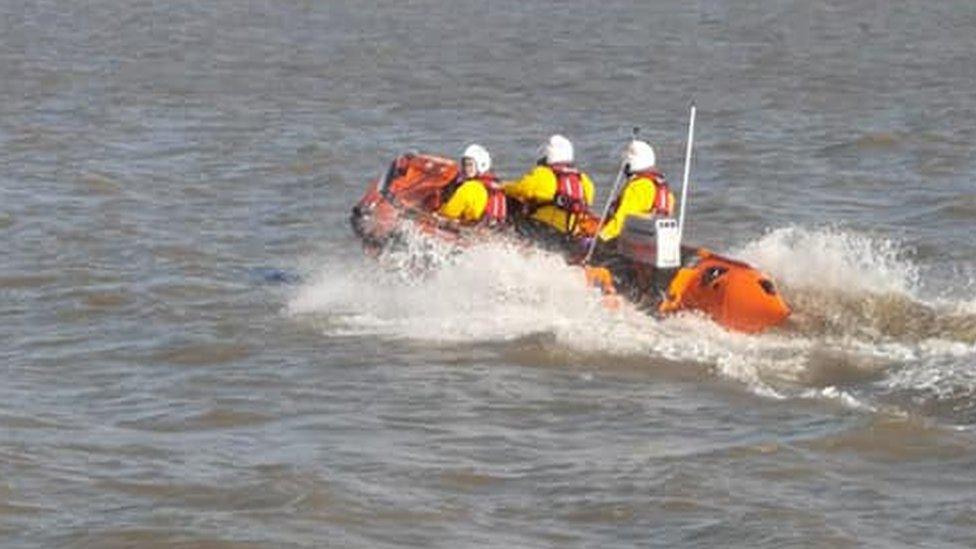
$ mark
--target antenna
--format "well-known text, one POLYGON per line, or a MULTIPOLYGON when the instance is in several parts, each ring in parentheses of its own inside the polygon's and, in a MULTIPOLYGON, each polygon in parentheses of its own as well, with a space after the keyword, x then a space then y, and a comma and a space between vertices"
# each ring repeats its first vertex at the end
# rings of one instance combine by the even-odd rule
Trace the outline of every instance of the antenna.
POLYGON ((690 110, 689 126, 683 177, 678 225, 678 231, 679 241, 683 236, 683 232, 687 198, 687 193, 689 185, 689 181, 690 169, 696 113, 696 105, 692 103, 690 110))
MULTIPOLYGON (((591 242, 583 259, 584 266, 589 263, 599 241, 599 234, 606 223, 609 214, 609 210, 619 190, 620 186, 624 179, 627 166, 626 160, 622 159, 614 184, 606 200, 599 222, 595 231, 591 242)), ((639 125, 632 127, 632 140, 636 140, 640 131, 639 125)))

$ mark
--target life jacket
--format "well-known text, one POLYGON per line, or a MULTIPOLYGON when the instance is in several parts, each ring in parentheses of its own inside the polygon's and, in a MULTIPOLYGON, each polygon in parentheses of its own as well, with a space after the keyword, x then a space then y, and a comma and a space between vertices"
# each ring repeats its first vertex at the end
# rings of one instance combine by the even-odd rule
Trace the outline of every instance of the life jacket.
POLYGON ((568 236, 574 232, 582 214, 587 210, 584 188, 582 183, 581 172, 575 167, 568 163, 555 163, 548 166, 554 174, 556 179, 556 189, 551 204, 567 213, 565 232, 568 236))
POLYGON ((502 188, 493 173, 487 172, 474 177, 481 182, 488 194, 488 199, 481 221, 490 225, 497 225, 505 222, 507 217, 507 200, 502 188))
POLYGON ((557 184, 552 204, 570 214, 579 214, 586 210, 585 194, 579 170, 570 164, 561 163, 549 165, 556 178, 557 184))
MULTIPOLYGON (((642 178, 650 179, 655 188, 655 194, 654 203, 647 207, 647 213, 654 215, 669 216, 672 214, 672 209, 673 205, 670 201, 671 193, 667 182, 663 174, 651 169, 631 173, 631 181, 642 178)), ((615 200, 612 210, 615 211, 619 205, 619 195, 615 200)))

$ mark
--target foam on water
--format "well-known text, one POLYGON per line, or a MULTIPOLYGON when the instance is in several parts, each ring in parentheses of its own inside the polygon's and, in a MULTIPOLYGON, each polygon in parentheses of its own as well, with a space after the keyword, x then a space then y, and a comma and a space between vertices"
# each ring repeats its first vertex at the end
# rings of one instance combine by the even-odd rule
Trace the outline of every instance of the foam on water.
POLYGON ((971 315, 976 316, 976 298, 971 300, 955 301, 943 302, 941 304, 944 308, 959 315, 971 315))
POLYGON ((507 340, 542 332, 558 332, 575 318, 591 318, 605 313, 579 273, 555 255, 523 249, 506 242, 489 243, 465 251, 421 239, 410 243, 408 247, 384 254, 378 263, 367 260, 358 265, 325 265, 312 282, 302 287, 289 303, 289 311, 294 314, 326 314, 348 333, 377 333, 390 337, 440 342, 469 342, 507 340))
MULTIPOLYGON (((795 307, 796 340, 807 339, 812 345, 831 348, 882 371, 883 375, 871 384, 876 399, 909 400, 927 409, 935 402, 976 394, 976 376, 970 373, 976 354, 976 300, 924 299, 920 296, 924 289, 918 266, 910 261, 910 252, 894 240, 869 236, 833 228, 811 230, 797 227, 789 227, 772 231, 756 241, 748 243, 737 255, 763 269, 779 281, 787 298, 795 307)), ((840 400, 849 401, 851 395, 841 390, 840 400)), ((967 287, 968 282, 962 281, 958 286, 967 287)))
POLYGON ((401 246, 383 254, 378 262, 367 260, 355 265, 324 265, 289 301, 289 313, 326 319, 327 330, 334 334, 369 335, 435 342, 503 342, 537 334, 548 334, 564 349, 594 354, 647 357, 649 369, 659 360, 701 363, 719 375, 741 382, 757 394, 773 398, 817 398, 860 409, 874 409, 877 394, 902 390, 922 378, 931 384, 963 384, 976 389, 976 377, 954 375, 957 365, 976 357, 976 331, 969 337, 966 327, 976 316, 960 312, 962 322, 951 323, 937 306, 917 299, 918 270, 898 243, 834 229, 810 230, 793 227, 772 231, 732 255, 754 263, 778 280, 798 319, 789 327, 757 336, 729 332, 697 314, 685 313, 658 320, 626 305, 615 311, 602 307, 599 295, 586 285, 580 268, 567 265, 560 256, 507 242, 487 242, 463 251, 412 233, 401 246))

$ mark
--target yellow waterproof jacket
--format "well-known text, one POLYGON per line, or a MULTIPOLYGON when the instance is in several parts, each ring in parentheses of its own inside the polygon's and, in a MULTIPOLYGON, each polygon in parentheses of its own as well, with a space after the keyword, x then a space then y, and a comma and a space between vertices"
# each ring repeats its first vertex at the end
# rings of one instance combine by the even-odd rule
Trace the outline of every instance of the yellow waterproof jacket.
MULTIPOLYGON (((552 169, 547 166, 536 166, 519 180, 507 183, 503 190, 506 195, 520 201, 541 206, 533 213, 532 218, 547 224, 562 232, 566 232, 569 226, 568 213, 552 204, 557 191, 557 181, 556 176, 552 169)), ((587 174, 580 172, 580 181, 582 185, 585 202, 588 206, 592 204, 594 193, 593 183, 587 174)))
MULTIPOLYGON (((604 241, 616 238, 623 229, 627 217, 634 214, 646 214, 651 212, 657 199, 657 187, 649 177, 636 177, 628 182, 621 192, 616 208, 599 233, 599 238, 604 241)), ((668 192, 668 209, 672 211, 675 199, 673 193, 668 192)))
POLYGON ((479 179, 470 179, 463 182, 456 190, 447 202, 440 208, 438 213, 445 217, 465 222, 477 222, 481 220, 488 202, 489 196, 484 184, 479 179))

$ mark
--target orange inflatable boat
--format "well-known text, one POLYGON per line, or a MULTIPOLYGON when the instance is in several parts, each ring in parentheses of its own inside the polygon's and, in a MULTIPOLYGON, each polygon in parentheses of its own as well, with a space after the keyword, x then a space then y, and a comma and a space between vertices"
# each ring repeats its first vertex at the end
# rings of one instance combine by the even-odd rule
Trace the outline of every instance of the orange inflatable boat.
MULTIPOLYGON (((653 224, 636 217, 628 218, 625 229, 615 242, 602 248, 586 269, 587 278, 609 295, 618 295, 657 315, 687 310, 700 311, 728 329, 745 332, 758 332, 780 324, 789 316, 790 310, 771 278, 748 264, 714 254, 702 248, 681 247, 680 264, 673 268, 663 269, 656 266, 656 237, 653 224)), ((445 220, 433 214, 440 206, 445 189, 457 178, 458 167, 455 161, 431 155, 405 154, 395 159, 381 178, 371 183, 365 194, 353 209, 350 221, 354 230, 369 250, 376 250, 395 237, 404 220, 431 236, 464 245, 481 237, 485 229, 475 226, 465 226, 445 220)), ((519 212, 521 208, 509 208, 509 212, 519 212)), ((617 302, 615 297, 607 303, 617 302)))
POLYGON ((769 277, 747 264, 713 254, 706 249, 697 249, 695 263, 679 269, 669 284, 664 299, 658 309, 664 313, 686 309, 702 311, 719 324, 733 330, 748 332, 759 332, 782 323, 790 314, 790 309, 769 277))
POLYGON ((704 248, 680 247, 680 263, 673 268, 662 269, 656 266, 657 246, 653 220, 632 215, 627 221, 621 236, 596 255, 591 267, 605 268, 612 276, 614 290, 638 305, 655 312, 665 314, 685 310, 697 310, 707 315, 717 323, 729 329, 750 333, 759 332, 782 323, 792 312, 770 277, 746 263, 715 254, 704 248))

